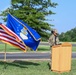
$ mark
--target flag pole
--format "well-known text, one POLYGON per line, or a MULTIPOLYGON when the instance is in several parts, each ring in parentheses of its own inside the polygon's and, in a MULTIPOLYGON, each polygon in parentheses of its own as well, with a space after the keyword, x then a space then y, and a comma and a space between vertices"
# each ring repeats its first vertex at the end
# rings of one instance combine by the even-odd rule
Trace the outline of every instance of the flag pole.
POLYGON ((6 61, 6 50, 7 44, 5 42, 5 50, 4 57, 4 61, 6 61))

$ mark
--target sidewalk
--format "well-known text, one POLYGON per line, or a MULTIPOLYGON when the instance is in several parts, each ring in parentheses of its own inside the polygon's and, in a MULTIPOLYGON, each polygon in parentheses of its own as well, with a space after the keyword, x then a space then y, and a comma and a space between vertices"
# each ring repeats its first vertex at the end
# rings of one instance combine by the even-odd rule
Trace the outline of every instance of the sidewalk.
MULTIPOLYGON (((25 52, 5 52, 8 53, 52 53, 49 51, 27 51, 25 52)), ((0 52, 1 53, 6 53, 4 52, 0 52)))

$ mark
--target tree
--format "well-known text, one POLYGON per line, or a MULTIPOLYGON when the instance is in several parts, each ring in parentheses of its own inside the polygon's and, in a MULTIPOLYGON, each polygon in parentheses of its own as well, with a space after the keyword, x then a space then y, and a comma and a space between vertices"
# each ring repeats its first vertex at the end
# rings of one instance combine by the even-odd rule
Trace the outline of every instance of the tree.
POLYGON ((60 41, 67 41, 72 42, 76 42, 76 36, 75 38, 76 34, 76 27, 64 33, 62 33, 59 35, 60 41))
MULTIPOLYGON (((46 19, 45 17, 48 15, 56 14, 51 11, 51 7, 54 7, 55 8, 57 4, 58 3, 52 3, 51 0, 11 0, 11 7, 9 8, 9 12, 13 15, 22 20, 25 22, 34 29, 40 34, 42 38, 46 38, 45 39, 49 37, 49 35, 48 31, 52 30, 51 29, 51 27, 52 25, 47 23, 46 21, 45 23, 46 19)), ((4 10, 6 11, 3 11, 1 15, 4 16, 6 16, 4 15, 8 13, 8 9, 4 10)), ((4 17, 3 18, 6 22, 6 17, 4 17)))

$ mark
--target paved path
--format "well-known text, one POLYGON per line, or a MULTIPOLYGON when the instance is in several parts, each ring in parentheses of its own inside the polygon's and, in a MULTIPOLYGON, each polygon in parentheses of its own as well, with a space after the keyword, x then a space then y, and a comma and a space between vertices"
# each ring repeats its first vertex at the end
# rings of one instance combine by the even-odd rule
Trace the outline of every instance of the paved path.
MULTIPOLYGON (((35 60, 33 59, 38 60, 50 60, 50 53, 46 52, 48 53, 38 53, 40 52, 36 53, 29 53, 25 52, 27 53, 7 53, 6 57, 7 55, 7 59, 26 59, 30 60, 28 59, 35 60)), ((0 59, 4 59, 4 53, 0 53, 0 59)), ((72 53, 72 58, 76 58, 76 53, 72 53)))

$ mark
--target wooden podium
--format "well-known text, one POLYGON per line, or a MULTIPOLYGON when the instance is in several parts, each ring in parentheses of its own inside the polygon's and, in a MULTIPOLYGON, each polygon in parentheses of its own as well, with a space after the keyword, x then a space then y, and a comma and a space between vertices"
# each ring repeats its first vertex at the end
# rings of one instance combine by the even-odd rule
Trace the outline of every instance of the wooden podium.
POLYGON ((72 49, 72 45, 70 43, 66 42, 64 43, 63 43, 60 45, 56 45, 52 47, 52 55, 51 68, 52 71, 61 73, 62 72, 67 72, 71 70, 71 63, 72 49))

